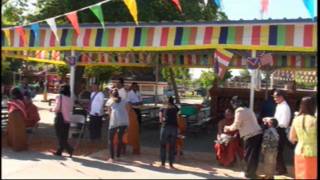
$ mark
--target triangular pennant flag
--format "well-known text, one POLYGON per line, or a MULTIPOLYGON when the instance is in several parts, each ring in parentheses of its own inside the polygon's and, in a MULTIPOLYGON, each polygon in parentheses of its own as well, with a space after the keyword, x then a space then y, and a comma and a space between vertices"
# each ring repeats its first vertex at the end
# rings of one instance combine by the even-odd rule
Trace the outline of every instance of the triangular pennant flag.
POLYGON ((180 4, 180 0, 172 0, 172 1, 176 7, 181 13, 182 11, 182 9, 180 4))
POLYGON ((267 12, 269 3, 269 0, 261 0, 261 12, 263 13, 267 12))
POLYGON ((214 2, 218 8, 221 8, 221 0, 214 0, 214 2))
POLYGON ((26 38, 25 29, 21 26, 19 26, 15 28, 16 31, 22 39, 24 44, 26 43, 26 38))
POLYGON ((10 31, 11 30, 7 29, 2 30, 4 31, 4 34, 8 42, 8 45, 11 46, 10 32, 10 31))
POLYGON ((67 14, 66 15, 68 19, 71 23, 77 34, 78 35, 80 35, 80 29, 78 21, 77 13, 78 12, 74 11, 72 12, 71 12, 67 14))
POLYGON ((314 4, 313 0, 303 0, 304 4, 307 9, 309 14, 310 14, 311 18, 314 19, 314 4))
POLYGON ((57 33, 57 29, 56 25, 55 18, 49 18, 51 19, 47 19, 46 21, 50 27, 53 32, 55 36, 57 41, 59 42, 59 38, 57 33))
POLYGON ((205 5, 209 4, 208 3, 208 0, 204 0, 205 5))
POLYGON ((104 30, 105 27, 104 26, 104 18, 101 6, 101 4, 99 4, 99 5, 91 7, 90 8, 90 9, 98 19, 100 22, 104 30))
POLYGON ((133 18, 136 24, 138 24, 137 9, 136 0, 124 0, 124 2, 129 10, 131 15, 132 15, 133 18))
POLYGON ((273 63, 273 58, 271 53, 265 53, 267 54, 263 54, 260 58, 260 60, 261 66, 265 66, 268 65, 273 66, 274 62, 273 63))
POLYGON ((40 28, 39 23, 35 23, 31 25, 31 31, 34 33, 35 41, 39 38, 39 34, 40 28))

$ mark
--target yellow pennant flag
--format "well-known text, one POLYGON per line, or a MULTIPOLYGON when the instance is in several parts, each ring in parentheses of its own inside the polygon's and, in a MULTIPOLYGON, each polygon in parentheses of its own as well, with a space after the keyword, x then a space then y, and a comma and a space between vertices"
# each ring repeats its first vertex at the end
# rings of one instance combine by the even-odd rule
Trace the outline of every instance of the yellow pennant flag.
POLYGON ((137 11, 137 9, 136 0, 124 0, 124 2, 128 8, 130 12, 133 17, 134 20, 136 24, 138 24, 137 11))
POLYGON ((10 30, 8 29, 4 29, 6 30, 3 30, 6 38, 8 42, 8 45, 11 46, 10 32, 10 30))

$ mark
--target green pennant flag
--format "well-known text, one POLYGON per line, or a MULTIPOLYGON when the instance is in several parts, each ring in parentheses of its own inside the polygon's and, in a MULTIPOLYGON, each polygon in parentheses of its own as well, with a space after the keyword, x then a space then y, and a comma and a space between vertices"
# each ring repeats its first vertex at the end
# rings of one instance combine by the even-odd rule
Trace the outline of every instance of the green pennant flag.
POLYGON ((104 26, 104 19, 102 9, 100 3, 99 5, 91 7, 90 8, 90 9, 95 15, 99 20, 104 30, 105 27, 104 26))

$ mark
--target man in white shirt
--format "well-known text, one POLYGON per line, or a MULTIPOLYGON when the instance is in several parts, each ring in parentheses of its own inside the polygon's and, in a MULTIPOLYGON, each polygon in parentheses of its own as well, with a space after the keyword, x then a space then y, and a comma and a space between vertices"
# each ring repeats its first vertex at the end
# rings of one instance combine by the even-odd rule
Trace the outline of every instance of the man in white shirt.
POLYGON ((133 82, 130 89, 131 89, 128 94, 127 98, 127 102, 128 100, 129 104, 131 104, 134 111, 136 112, 138 121, 139 123, 139 130, 141 130, 141 112, 140 108, 143 103, 141 95, 139 91, 139 87, 137 83, 135 82, 133 82))
POLYGON ((119 78, 119 80, 117 84, 118 91, 119 95, 120 96, 122 100, 127 100, 127 92, 124 86, 124 82, 123 78, 119 78))
POLYGON ((104 96, 103 92, 99 91, 98 86, 98 84, 94 84, 92 87, 92 92, 90 96, 89 112, 90 116, 89 128, 90 134, 90 139, 93 140, 99 139, 101 138, 102 118, 104 114, 104 104, 105 104, 104 100, 104 96))
POLYGON ((258 123, 257 119, 254 112, 250 109, 246 107, 243 102, 236 96, 234 96, 231 101, 231 104, 235 110, 235 118, 233 124, 224 127, 224 132, 234 131, 235 130, 239 130, 240 137, 244 140, 244 145, 245 151, 244 158, 246 163, 245 172, 245 178, 250 178, 256 179, 256 171, 258 166, 261 147, 262 137, 262 130, 258 123))
POLYGON ((278 175, 282 175, 287 174, 287 170, 285 164, 283 156, 284 145, 285 145, 287 141, 286 130, 289 127, 291 119, 291 111, 289 106, 287 102, 285 101, 283 92, 279 90, 275 90, 273 95, 274 99, 277 104, 275 112, 274 117, 278 122, 278 126, 277 130, 280 137, 278 149, 277 159, 276 170, 278 175))

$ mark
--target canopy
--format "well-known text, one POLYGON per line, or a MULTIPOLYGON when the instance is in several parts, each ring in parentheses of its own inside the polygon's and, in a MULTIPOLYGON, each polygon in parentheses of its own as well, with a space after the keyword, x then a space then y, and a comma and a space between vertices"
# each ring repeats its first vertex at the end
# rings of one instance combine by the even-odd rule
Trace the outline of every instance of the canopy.
POLYGON ((317 48, 317 23, 307 19, 295 19, 291 20, 259 20, 237 21, 199 22, 152 23, 142 23, 138 26, 129 23, 115 24, 107 24, 105 31, 97 24, 80 24, 80 34, 78 37, 71 26, 60 26, 57 31, 59 38, 58 42, 51 30, 47 25, 41 25, 39 38, 35 38, 34 33, 29 29, 25 30, 26 36, 25 41, 14 29, 10 29, 8 34, 2 30, 2 36, 1 41, 3 50, 64 50, 87 51, 102 51, 106 52, 113 51, 163 51, 186 50, 198 50, 219 48, 247 50, 282 51, 316 52, 317 48))

